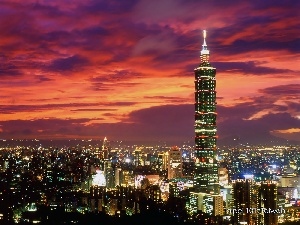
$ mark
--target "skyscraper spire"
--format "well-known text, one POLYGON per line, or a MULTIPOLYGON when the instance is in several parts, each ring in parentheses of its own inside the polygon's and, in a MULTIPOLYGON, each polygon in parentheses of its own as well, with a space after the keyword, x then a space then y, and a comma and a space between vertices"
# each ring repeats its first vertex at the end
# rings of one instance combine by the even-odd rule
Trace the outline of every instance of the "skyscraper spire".
POLYGON ((201 55, 204 54, 209 54, 209 50, 207 49, 206 38, 207 34, 206 36, 206 30, 203 30, 203 43, 202 48, 201 55))
POLYGON ((203 37, 204 41, 202 47, 203 45, 203 50, 205 46, 206 47, 207 47, 206 40, 206 30, 203 30, 203 37))
POLYGON ((209 50, 207 49, 206 38, 206 30, 203 30, 203 40, 204 38, 201 52, 201 62, 208 62, 209 58, 209 50))

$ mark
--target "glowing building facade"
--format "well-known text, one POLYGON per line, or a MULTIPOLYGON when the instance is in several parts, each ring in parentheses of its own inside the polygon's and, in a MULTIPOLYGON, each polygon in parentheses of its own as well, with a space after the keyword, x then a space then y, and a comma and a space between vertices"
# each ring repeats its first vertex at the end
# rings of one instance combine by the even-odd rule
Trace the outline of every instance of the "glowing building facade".
POLYGON ((103 141, 102 150, 102 156, 101 158, 105 160, 107 160, 109 156, 109 143, 106 137, 105 137, 103 141))
POLYGON ((172 147, 169 151, 168 169, 168 179, 178 178, 182 177, 182 156, 181 152, 178 147, 172 147))
POLYGON ((201 64, 194 70, 195 74, 195 157, 194 182, 194 187, 196 192, 202 192, 210 194, 219 194, 218 169, 216 159, 216 142, 217 138, 216 133, 217 129, 216 124, 216 68, 212 67, 209 61, 209 50, 207 49, 206 38, 206 32, 205 29, 203 33, 204 39, 201 52, 201 64))
POLYGON ((233 224, 269 225, 278 225, 278 216, 282 216, 285 214, 285 210, 277 206, 277 183, 273 181, 264 182, 258 183, 253 180, 249 179, 243 180, 232 180, 233 186, 232 190, 234 203, 233 207, 227 209, 227 213, 232 216, 232 220, 233 224))

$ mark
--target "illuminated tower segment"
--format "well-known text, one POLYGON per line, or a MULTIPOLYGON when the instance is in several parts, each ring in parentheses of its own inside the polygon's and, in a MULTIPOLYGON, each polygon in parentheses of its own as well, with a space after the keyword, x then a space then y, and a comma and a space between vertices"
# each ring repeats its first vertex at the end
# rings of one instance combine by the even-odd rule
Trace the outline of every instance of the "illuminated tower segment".
POLYGON ((108 158, 109 152, 108 145, 108 141, 106 137, 105 137, 103 141, 102 150, 102 159, 107 160, 108 158))
POLYGON ((209 50, 207 49, 206 38, 206 32, 204 29, 203 34, 204 40, 201 52, 201 64, 194 70, 195 74, 195 155, 194 186, 196 192, 202 192, 214 194, 219 194, 218 173, 217 163, 215 158, 216 146, 216 90, 215 92, 216 84, 216 68, 212 67, 209 61, 209 50))

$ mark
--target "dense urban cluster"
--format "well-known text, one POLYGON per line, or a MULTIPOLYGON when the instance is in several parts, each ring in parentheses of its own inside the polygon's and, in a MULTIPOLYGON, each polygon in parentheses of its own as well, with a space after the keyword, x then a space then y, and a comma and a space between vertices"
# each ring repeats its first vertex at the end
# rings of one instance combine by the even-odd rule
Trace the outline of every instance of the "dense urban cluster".
MULTIPOLYGON (((77 145, 60 147, 52 146, 45 146, 38 141, 27 141, 26 146, 21 145, 25 142, 17 141, 8 144, 2 140, 0 151, 0 224, 31 223, 51 224, 54 220, 58 224, 78 224, 91 220, 90 225, 94 221, 107 221, 107 225, 113 221, 134 221, 152 215, 161 220, 156 222, 168 221, 173 223, 230 224, 244 216, 250 216, 255 221, 260 214, 259 210, 278 210, 268 212, 269 220, 273 219, 279 223, 300 221, 300 200, 298 192, 300 188, 300 146, 275 146, 271 147, 257 146, 251 146, 221 147, 217 149, 218 171, 222 206, 218 210, 218 214, 212 206, 212 213, 207 209, 198 211, 195 197, 200 197, 193 188, 193 169, 195 165, 193 146, 185 145, 179 147, 123 145, 119 142, 111 143, 106 140, 97 142, 81 141, 77 145), (264 202, 261 196, 270 200, 264 202), (260 200, 260 208, 255 205, 260 200), (244 210, 249 212, 242 214, 244 210)), ((216 200, 207 198, 207 202, 216 200)))
POLYGON ((121 142, 110 143, 106 137, 103 141, 76 141, 77 143, 65 141, 63 146, 58 146, 56 141, 46 144, 36 140, 20 140, 10 141, 2 140, 0 151, 0 224, 80 224, 140 224, 143 220, 153 224, 184 224, 254 225, 300 224, 300 150, 299 146, 254 146, 237 144, 233 147, 217 147, 216 70, 209 62, 210 53, 206 43, 206 30, 203 34, 204 39, 200 56, 201 61, 198 67, 194 69, 195 82, 195 139, 193 143, 180 146, 168 146, 164 144, 154 146, 134 145, 126 145, 121 142))

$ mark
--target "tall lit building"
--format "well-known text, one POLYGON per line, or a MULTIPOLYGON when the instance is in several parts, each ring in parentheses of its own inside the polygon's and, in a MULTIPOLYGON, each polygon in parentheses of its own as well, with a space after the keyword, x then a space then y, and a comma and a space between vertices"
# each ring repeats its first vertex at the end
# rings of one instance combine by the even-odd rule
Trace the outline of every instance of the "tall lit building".
POLYGON ((256 198, 260 197, 258 195, 258 187, 254 181, 254 180, 250 179, 246 179, 244 180, 241 179, 232 181, 233 183, 233 187, 232 191, 233 195, 233 199, 234 203, 233 208, 229 208, 227 209, 227 213, 231 215, 233 218, 233 224, 249 224, 253 225, 260 224, 257 222, 258 218, 258 213, 256 210, 250 211, 252 209, 257 209, 259 200, 256 198))
POLYGON ((109 143, 106 137, 105 137, 103 141, 102 150, 102 159, 107 160, 109 155, 109 143))
POLYGON ((262 224, 267 225, 278 225, 278 214, 284 210, 278 208, 277 203, 277 184, 274 182, 263 182, 265 183, 261 183, 260 193, 261 203, 260 208, 265 210, 261 210, 261 220, 262 224))
POLYGON ((221 216, 224 214, 223 201, 223 197, 220 195, 213 195, 205 193, 200 192, 198 193, 191 192, 190 196, 189 201, 187 204, 187 211, 190 215, 195 214, 199 211, 201 211, 210 215, 215 216, 221 216))
POLYGON ((142 165, 142 154, 141 149, 135 149, 134 154, 134 165, 137 167, 142 165))
POLYGON ((216 142, 217 138, 216 133, 216 115, 217 117, 216 108, 216 68, 212 67, 209 61, 209 50, 207 49, 206 38, 206 32, 204 29, 203 34, 204 40, 201 52, 201 64, 194 70, 195 74, 195 157, 194 182, 194 187, 196 192, 202 192, 210 194, 219 194, 218 169, 216 159, 216 142))
POLYGON ((172 147, 169 151, 168 169, 168 179, 178 178, 182 177, 182 156, 181 152, 178 147, 172 147))
POLYGON ((262 225, 278 225, 278 216, 286 211, 282 208, 278 207, 277 202, 277 183, 272 181, 257 183, 250 179, 246 179, 244 180, 234 180, 232 192, 233 192, 234 204, 232 208, 227 209, 227 213, 233 217, 233 224, 239 224, 262 225))
POLYGON ((229 182, 228 170, 229 169, 225 168, 221 167, 223 168, 218 168, 218 170, 219 182, 220 186, 227 186, 229 182))

